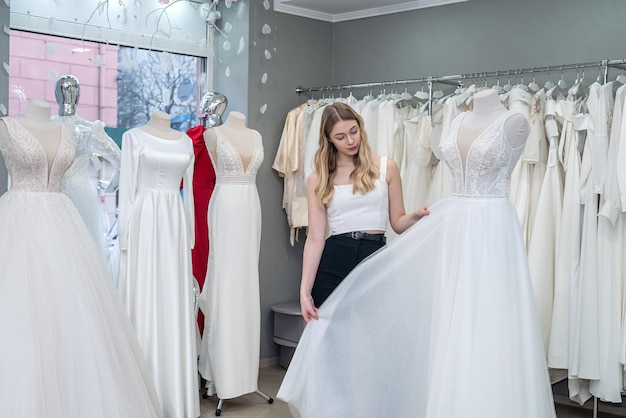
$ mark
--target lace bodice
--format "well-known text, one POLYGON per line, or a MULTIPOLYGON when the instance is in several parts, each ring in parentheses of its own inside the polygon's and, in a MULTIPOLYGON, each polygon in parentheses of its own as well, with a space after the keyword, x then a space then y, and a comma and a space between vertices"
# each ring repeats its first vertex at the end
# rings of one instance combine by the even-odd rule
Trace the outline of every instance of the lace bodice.
POLYGON ((467 111, 457 116, 452 123, 448 136, 440 145, 444 160, 449 167, 455 181, 454 195, 467 196, 492 196, 503 197, 508 196, 508 186, 511 174, 524 147, 513 148, 509 145, 503 127, 505 122, 515 112, 506 112, 497 119, 473 141, 468 151, 465 164, 463 164, 457 142, 459 128, 467 111))
POLYGON ((244 169, 242 160, 240 154, 231 142, 215 127, 217 141, 216 146, 217 164, 214 163, 216 174, 216 182, 245 183, 254 183, 256 178, 257 172, 264 158, 264 153, 260 134, 257 132, 254 152, 248 166, 244 169))
POLYGON ((71 132, 62 127, 62 136, 51 169, 44 149, 41 143, 16 121, 10 117, 0 119, 6 124, 9 135, 7 139, 0 135, 0 150, 2 154, 9 174, 11 178, 11 191, 44 192, 61 192, 62 180, 64 173, 72 163, 75 153, 71 138, 71 132))

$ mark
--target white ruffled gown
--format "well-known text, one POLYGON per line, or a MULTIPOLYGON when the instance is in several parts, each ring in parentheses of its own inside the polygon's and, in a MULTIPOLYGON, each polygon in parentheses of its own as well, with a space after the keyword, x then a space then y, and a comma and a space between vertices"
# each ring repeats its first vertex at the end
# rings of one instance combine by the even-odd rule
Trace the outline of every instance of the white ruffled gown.
POLYGON ((3 417, 41 418, 46 417, 81 418, 153 418, 162 416, 161 408, 150 374, 123 306, 114 288, 100 251, 72 202, 61 190, 63 174, 70 165, 74 156, 71 132, 65 128, 48 176, 48 162, 44 149, 37 139, 11 118, 3 118, 9 133, 8 141, 0 137, 0 148, 11 178, 11 189, 0 198, 0 413, 3 417))
POLYGON ((495 122, 477 138, 469 150, 464 171, 456 141, 462 114, 454 120, 448 135, 441 142, 442 153, 455 179, 455 193, 431 205, 431 214, 356 267, 319 309, 319 320, 313 320, 306 327, 277 396, 288 403, 294 416, 312 418, 366 418, 370 417, 419 418, 535 418, 556 417, 519 219, 513 205, 507 196, 508 180, 523 148, 512 149, 507 143, 502 126, 510 112, 495 122))

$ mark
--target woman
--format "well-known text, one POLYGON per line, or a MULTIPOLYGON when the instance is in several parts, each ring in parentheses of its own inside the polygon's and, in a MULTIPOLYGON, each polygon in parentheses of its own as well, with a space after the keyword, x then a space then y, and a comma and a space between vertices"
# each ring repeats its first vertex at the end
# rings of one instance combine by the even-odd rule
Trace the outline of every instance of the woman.
POLYGON ((427 206, 409 214, 405 213, 400 175, 397 164, 389 158, 372 154, 363 125, 363 120, 349 105, 338 102, 327 106, 322 115, 319 147, 315 157, 315 171, 308 177, 307 190, 309 225, 308 234, 304 249, 300 300, 303 318, 308 322, 311 318, 318 319, 317 309, 355 266, 365 258, 384 246, 386 241, 384 234, 389 223, 396 233, 400 234, 429 213, 427 206), (331 236, 325 239, 327 229, 331 236))

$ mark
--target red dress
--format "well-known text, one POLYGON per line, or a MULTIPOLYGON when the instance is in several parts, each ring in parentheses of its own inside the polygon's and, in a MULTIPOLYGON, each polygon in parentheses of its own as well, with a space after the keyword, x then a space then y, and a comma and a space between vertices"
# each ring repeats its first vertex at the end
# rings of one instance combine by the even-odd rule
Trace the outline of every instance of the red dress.
MULTIPOLYGON (((193 187, 195 212, 195 245, 192 251, 192 268, 193 274, 202 290, 205 279, 208 264, 209 242, 207 215, 209 202, 215 186, 216 175, 207 149, 205 144, 203 135, 206 128, 203 126, 197 126, 189 129, 186 133, 193 141, 195 158, 193 178, 193 187)), ((204 317, 201 311, 199 311, 197 320, 201 334, 204 328, 203 321, 204 317)))

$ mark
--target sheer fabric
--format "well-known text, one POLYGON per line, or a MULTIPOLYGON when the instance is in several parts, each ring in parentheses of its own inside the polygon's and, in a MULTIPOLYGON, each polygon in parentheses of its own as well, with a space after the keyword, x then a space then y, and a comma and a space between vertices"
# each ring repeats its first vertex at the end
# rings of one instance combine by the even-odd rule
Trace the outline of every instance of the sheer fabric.
POLYGON ((162 416, 161 408, 146 364, 123 306, 111 282, 110 275, 98 247, 73 204, 61 190, 63 175, 70 165, 74 156, 71 132, 63 128, 62 138, 48 176, 48 162, 41 143, 12 118, 3 118, 9 133, 8 141, 0 137, 0 148, 11 177, 11 189, 0 198, 0 246, 2 250, 0 268, 0 403, 3 416, 11 417, 124 418, 149 418, 162 416))
POLYGON ((507 183, 522 150, 509 147, 502 126, 512 113, 507 113, 496 121, 473 142, 464 166, 457 145, 457 132, 465 114, 458 115, 441 144, 442 153, 455 179, 455 193, 431 205, 431 213, 388 245, 357 266, 319 309, 319 320, 313 320, 306 327, 277 396, 288 403, 294 416, 315 418, 342 417, 449 418, 556 417, 521 230, 515 209, 507 195, 507 183))

